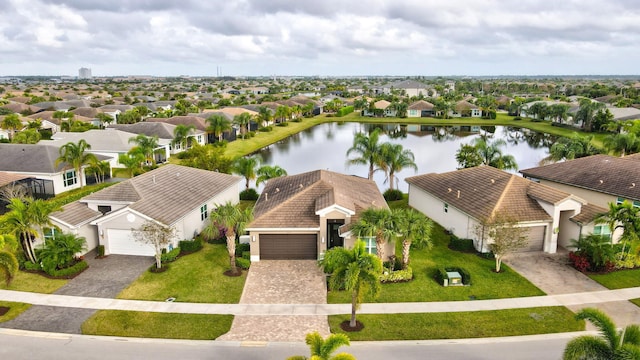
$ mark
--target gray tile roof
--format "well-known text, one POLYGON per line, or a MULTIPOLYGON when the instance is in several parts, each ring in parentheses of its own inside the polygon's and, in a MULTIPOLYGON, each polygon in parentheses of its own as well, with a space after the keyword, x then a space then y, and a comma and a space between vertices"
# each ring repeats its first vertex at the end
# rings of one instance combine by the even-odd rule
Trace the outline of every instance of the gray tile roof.
POLYGON ((64 168, 65 164, 61 164, 55 168, 54 164, 59 155, 59 149, 57 146, 37 144, 0 144, 0 171, 38 173, 43 173, 50 174, 59 172, 64 168))
POLYGON ((76 201, 71 203, 64 206, 61 211, 54 212, 50 216, 55 220, 63 222, 72 226, 77 226, 98 218, 103 215, 99 212, 91 209, 85 204, 76 201))
MULTIPOLYGON (((113 124, 108 127, 136 134, 143 134, 149 136, 157 136, 162 139, 174 139, 174 132, 177 125, 161 122, 150 122, 145 121, 132 124, 113 124)), ((198 130, 192 130, 190 134, 204 134, 204 131, 198 130)))
POLYGON ((130 150, 136 144, 128 142, 130 138, 135 138, 137 134, 108 128, 103 130, 94 129, 79 133, 71 132, 59 132, 53 135, 52 140, 44 140, 40 142, 44 144, 50 144, 58 146, 62 146, 68 142, 72 142, 76 143, 82 139, 84 139, 91 147, 90 151, 93 152, 103 151, 116 152, 120 152, 124 153, 130 150))
POLYGON ((582 188, 635 200, 640 200, 640 153, 623 157, 614 157, 606 155, 597 155, 521 170, 520 173, 527 177, 541 179, 582 188))
POLYGON ((254 208, 254 220, 249 226, 253 228, 313 228, 319 226, 319 218, 316 211, 335 205, 345 208, 357 214, 363 210, 371 207, 382 208, 388 208, 386 203, 375 182, 354 176, 346 175, 324 170, 317 170, 301 174, 281 177, 269 180, 254 208))
POLYGON ((84 197, 80 202, 95 201, 118 201, 131 202, 130 208, 165 224, 170 225, 229 187, 236 186, 241 181, 241 177, 177 165, 167 164, 156 169, 84 197))

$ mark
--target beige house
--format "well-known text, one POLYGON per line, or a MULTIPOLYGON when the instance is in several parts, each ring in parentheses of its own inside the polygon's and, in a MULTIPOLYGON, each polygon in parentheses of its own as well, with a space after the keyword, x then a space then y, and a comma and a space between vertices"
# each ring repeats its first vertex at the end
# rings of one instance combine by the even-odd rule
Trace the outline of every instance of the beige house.
MULTIPOLYGON (((273 259, 319 259, 326 250, 336 246, 352 247, 356 238, 349 232, 349 224, 356 221, 362 211, 371 207, 387 209, 387 205, 375 182, 354 176, 346 175, 324 170, 318 170, 296 175, 282 177, 269 180, 254 208, 254 220, 248 227, 250 241, 251 261, 273 259)), ((371 254, 376 252, 375 238, 364 239, 371 254)), ((386 244, 385 254, 394 254, 393 244, 386 244)))
POLYGON ((519 227, 526 228, 527 244, 521 251, 542 251, 555 254, 559 246, 568 247, 573 239, 578 239, 581 234, 593 232, 593 220, 596 214, 605 210, 569 193, 558 190, 488 166, 487 165, 439 174, 433 173, 411 177, 406 179, 409 184, 409 205, 425 214, 458 237, 472 239, 477 250, 483 252, 489 251, 489 245, 492 240, 486 237, 478 230, 482 220, 490 218, 496 214, 506 214, 513 217, 519 227))

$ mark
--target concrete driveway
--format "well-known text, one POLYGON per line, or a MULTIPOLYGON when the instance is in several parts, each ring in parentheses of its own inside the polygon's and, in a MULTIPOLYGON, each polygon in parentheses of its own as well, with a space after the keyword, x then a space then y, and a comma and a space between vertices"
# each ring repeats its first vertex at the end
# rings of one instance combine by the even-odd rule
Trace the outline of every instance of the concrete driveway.
MULTIPOLYGON (((572 267, 569 263, 567 250, 563 250, 557 254, 535 253, 520 253, 511 255, 505 262, 513 269, 526 278, 543 291, 549 295, 567 294, 592 291, 602 291, 607 289, 572 267)), ((595 304, 585 304, 567 307, 575 312, 586 307, 595 307, 607 313, 619 327, 640 323, 640 308, 629 301, 620 301, 595 304)), ((589 324, 587 330, 596 330, 589 324)))
MULTIPOLYGON (((154 259, 150 257, 111 255, 103 259, 95 259, 95 252, 90 252, 85 257, 89 264, 89 268, 55 292, 54 294, 106 298, 114 298, 125 288, 153 264, 154 259)), ((13 320, 0 324, 0 327, 27 330, 53 332, 81 334, 81 324, 93 314, 96 310, 43 306, 33 306, 13 320)))
MULTIPOLYGON (((326 304, 326 278, 314 260, 264 260, 252 264, 247 277, 240 302, 242 304, 326 304)), ((230 331, 216 340, 225 341, 304 341, 305 335, 310 332, 317 331, 323 336, 330 335, 327 316, 305 315, 297 315, 293 314, 289 316, 254 316, 240 315, 235 317, 230 331)))

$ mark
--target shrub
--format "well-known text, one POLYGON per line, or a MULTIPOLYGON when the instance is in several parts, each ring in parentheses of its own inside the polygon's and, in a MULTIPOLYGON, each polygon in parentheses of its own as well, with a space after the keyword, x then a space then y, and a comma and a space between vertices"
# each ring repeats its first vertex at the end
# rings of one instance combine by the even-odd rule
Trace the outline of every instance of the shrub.
POLYGON ((387 283, 404 282, 412 280, 413 278, 412 268, 408 265, 407 269, 388 272, 386 272, 380 275, 380 281, 383 283, 387 283))
POLYGON ((354 106, 345 106, 338 110, 336 114, 337 117, 341 117, 353 112, 354 110, 354 106))
POLYGON ((577 270, 581 272, 585 272, 589 269, 590 265, 588 260, 585 255, 581 255, 574 252, 570 252, 569 254, 569 258, 572 264, 577 270))
POLYGON ((287 122, 279 122, 281 123, 277 123, 276 126, 283 127, 289 126, 289 123, 287 122))
POLYGON ((402 200, 404 195, 403 192, 397 189, 389 189, 384 192, 383 197, 384 197, 386 201, 393 201, 402 200))
POLYGON ((26 262, 22 263, 22 267, 24 270, 31 271, 38 271, 42 270, 42 266, 38 263, 33 263, 29 261, 24 261, 26 262))
POLYGON ((84 260, 82 260, 69 267, 61 269, 55 269, 46 273, 51 276, 56 277, 66 278, 75 276, 83 271, 88 268, 88 263, 84 260))
POLYGON ((103 245, 98 245, 97 248, 97 256, 100 257, 104 257, 105 255, 105 246, 103 245))
POLYGON ((244 251, 243 250, 241 258, 242 257, 244 259, 250 260, 250 251, 244 251))
MULTIPOLYGON (((572 247, 576 248, 575 254, 585 258, 588 262, 588 266, 587 270, 596 272, 610 269, 612 265, 610 263, 615 263, 615 255, 616 251, 615 247, 610 244, 610 239, 599 235, 588 235, 588 236, 572 241, 572 247)), ((580 263, 580 268, 576 267, 579 271, 582 266, 580 263)), ((575 267, 575 261, 573 261, 575 267)))
POLYGON ((42 248, 38 257, 40 259, 43 269, 46 273, 51 274, 56 270, 67 268, 69 265, 74 263, 75 254, 80 252, 86 249, 86 242, 83 237, 79 237, 73 234, 63 233, 62 234, 58 234, 52 238, 47 240, 42 248))
POLYGON ((236 260, 236 265, 241 268, 246 270, 250 268, 251 262, 252 261, 239 257, 237 257, 236 260))
POLYGON ((618 269, 631 269, 635 268, 640 267, 640 256, 630 253, 620 253, 616 254, 615 267, 618 269))
POLYGON ((444 284, 444 280, 448 278, 446 272, 447 271, 443 268, 439 268, 438 267, 437 272, 435 277, 437 282, 442 285, 444 284))
POLYGON ((256 133, 255 131, 250 131, 246 133, 246 138, 251 138, 255 137, 256 133))
POLYGON ((243 252, 250 251, 250 244, 237 244, 235 250, 235 254, 238 258, 239 257, 241 256, 243 252))
POLYGON ((272 126, 268 126, 264 127, 260 127, 258 130, 261 132, 270 132, 274 129, 273 128, 272 126))
POLYGON ((240 200, 244 200, 255 201, 259 198, 259 195, 255 189, 251 188, 242 191, 239 195, 240 200))
POLYGON ((449 248, 456 251, 465 252, 475 252, 475 249, 474 244, 472 239, 461 239, 457 237, 452 235, 450 239, 449 246, 449 248))
POLYGON ((198 238, 196 238, 192 240, 184 240, 179 242, 179 248, 181 252, 186 253, 191 253, 196 252, 203 248, 203 244, 202 239, 197 237, 198 238))
POLYGON ((471 285, 471 276, 469 272, 464 268, 457 268, 459 273, 461 274, 463 284, 466 285, 471 285))
POLYGON ((522 120, 522 117, 518 116, 517 116, 513 118, 513 120, 518 121, 522 120))
POLYGON ((178 245, 178 247, 176 247, 172 250, 168 252, 163 253, 161 256, 161 261, 163 264, 175 261, 179 254, 180 254, 181 249, 178 245))

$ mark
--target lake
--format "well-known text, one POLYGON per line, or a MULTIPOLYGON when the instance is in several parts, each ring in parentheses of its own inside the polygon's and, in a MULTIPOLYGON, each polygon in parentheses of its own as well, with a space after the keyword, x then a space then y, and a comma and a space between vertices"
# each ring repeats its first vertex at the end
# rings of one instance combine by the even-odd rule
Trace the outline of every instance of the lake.
MULTIPOLYGON (((324 169, 342 173, 367 177, 368 166, 360 165, 346 165, 347 158, 346 153, 353 143, 354 134, 361 132, 369 132, 375 127, 381 127, 384 131, 380 138, 380 143, 386 142, 399 143, 414 153, 418 172, 406 169, 396 174, 398 181, 397 187, 404 192, 408 192, 408 186, 404 179, 411 176, 433 172, 440 173, 456 170, 457 166, 455 155, 461 144, 468 143, 481 136, 487 136, 490 140, 502 139, 508 142, 502 153, 513 155, 520 169, 535 167, 548 153, 548 149, 555 139, 552 135, 539 133, 526 129, 519 129, 501 126, 445 127, 421 125, 407 125, 389 124, 385 125, 354 123, 325 123, 306 130, 265 148, 258 152, 264 160, 264 164, 281 166, 291 175, 319 169, 324 169)), ((383 172, 378 171, 374 178, 382 192, 388 188, 383 172)))

